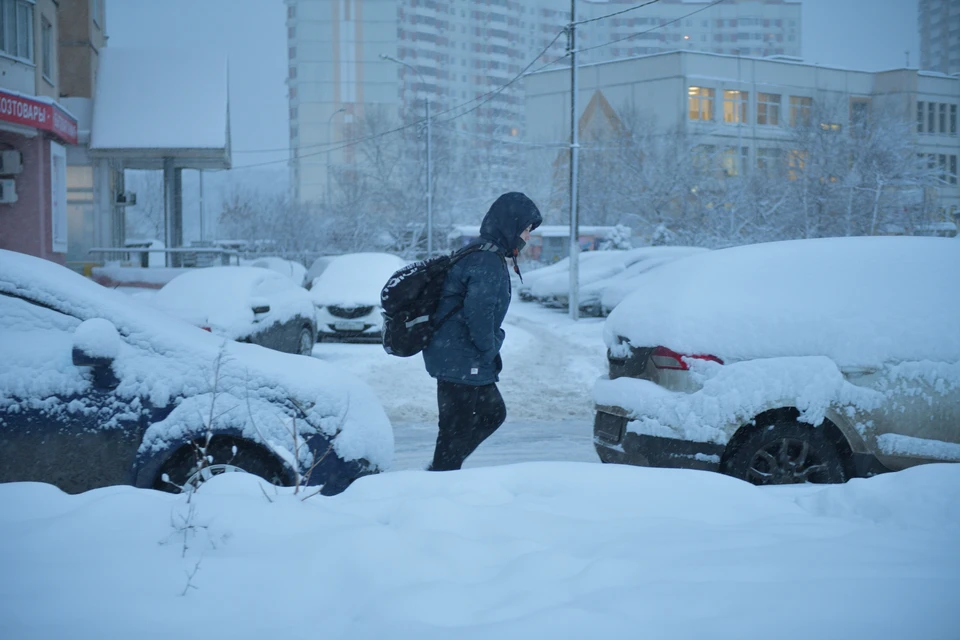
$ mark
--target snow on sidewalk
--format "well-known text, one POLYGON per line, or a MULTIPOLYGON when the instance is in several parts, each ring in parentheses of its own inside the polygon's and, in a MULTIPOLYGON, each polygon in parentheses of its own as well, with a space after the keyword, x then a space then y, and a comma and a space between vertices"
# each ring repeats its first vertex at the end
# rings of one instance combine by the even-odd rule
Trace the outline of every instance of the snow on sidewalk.
POLYGON ((520 464, 444 473, 406 471, 362 478, 339 497, 304 499, 245 474, 223 474, 202 487, 193 498, 116 486, 69 497, 48 484, 0 484, 0 637, 21 640, 56 638, 127 638, 210 637, 486 639, 637 637, 662 638, 742 638, 771 633, 781 640, 817 638, 956 638, 960 622, 955 596, 960 586, 960 465, 930 465, 837 486, 761 489, 722 475, 705 472, 557 462, 520 464))

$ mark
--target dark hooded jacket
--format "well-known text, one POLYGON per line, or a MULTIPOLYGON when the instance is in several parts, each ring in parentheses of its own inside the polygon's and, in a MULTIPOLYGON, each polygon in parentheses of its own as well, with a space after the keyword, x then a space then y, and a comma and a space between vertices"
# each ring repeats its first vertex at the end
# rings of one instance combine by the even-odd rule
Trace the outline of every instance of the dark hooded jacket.
POLYGON ((464 384, 485 385, 496 382, 501 368, 499 353, 505 334, 501 327, 511 299, 511 287, 507 261, 523 244, 520 235, 528 225, 536 228, 542 221, 541 213, 531 199, 519 192, 510 192, 499 197, 484 217, 480 230, 481 241, 492 249, 473 252, 456 262, 447 275, 441 300, 435 317, 443 318, 454 309, 462 307, 439 327, 423 354, 427 372, 439 380, 464 384))

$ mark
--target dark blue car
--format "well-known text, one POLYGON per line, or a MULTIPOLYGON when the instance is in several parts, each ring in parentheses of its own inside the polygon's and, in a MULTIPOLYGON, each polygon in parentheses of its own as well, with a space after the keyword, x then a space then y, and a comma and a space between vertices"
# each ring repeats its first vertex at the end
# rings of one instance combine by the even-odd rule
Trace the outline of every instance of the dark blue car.
POLYGON ((70 494, 117 483, 173 491, 194 486, 210 475, 235 470, 249 471, 277 484, 321 485, 325 495, 340 492, 356 478, 388 466, 393 454, 393 432, 378 400, 366 384, 316 359, 276 352, 259 346, 223 340, 116 291, 106 289, 57 264, 0 249, 0 482, 33 481, 52 483, 70 494))

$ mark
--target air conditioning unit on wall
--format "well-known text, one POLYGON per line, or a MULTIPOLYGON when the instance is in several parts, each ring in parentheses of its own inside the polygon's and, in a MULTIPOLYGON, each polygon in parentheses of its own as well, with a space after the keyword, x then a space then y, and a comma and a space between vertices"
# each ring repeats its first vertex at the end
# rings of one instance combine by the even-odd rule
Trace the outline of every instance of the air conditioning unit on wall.
POLYGON ((116 193, 115 200, 115 205, 120 206, 135 206, 137 202, 136 196, 136 192, 125 191, 116 193))
POLYGON ((0 175, 13 175, 21 173, 23 169, 23 161, 22 152, 15 150, 5 150, 0 152, 0 175))
POLYGON ((11 179, 0 179, 0 204, 11 204, 17 202, 16 182, 11 179))

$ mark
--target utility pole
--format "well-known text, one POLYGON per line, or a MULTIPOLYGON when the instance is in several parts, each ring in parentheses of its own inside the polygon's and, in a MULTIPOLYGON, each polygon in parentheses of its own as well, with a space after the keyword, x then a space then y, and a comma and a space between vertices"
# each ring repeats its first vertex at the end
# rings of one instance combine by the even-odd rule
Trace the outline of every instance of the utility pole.
POLYGON ((201 244, 205 239, 205 220, 203 196, 204 190, 203 169, 199 169, 199 206, 200 238, 201 244))
POLYGON ((387 54, 379 54, 381 59, 391 61, 404 66, 412 70, 419 76, 425 90, 426 134, 426 183, 427 233, 427 258, 432 257, 433 253, 432 197, 432 135, 430 99, 427 93, 427 87, 426 80, 420 71, 412 65, 387 54))
POLYGON ((578 208, 578 156, 579 146, 578 123, 578 104, 577 95, 578 91, 575 31, 576 26, 576 0, 571 0, 570 23, 568 29, 568 51, 570 56, 571 74, 571 132, 570 155, 570 237, 569 260, 569 315, 576 322, 579 317, 579 231, 578 208))
POLYGON ((334 117, 338 114, 346 111, 346 107, 340 107, 331 114, 328 119, 327 128, 328 139, 327 142, 328 146, 326 154, 326 181, 327 185, 326 192, 326 201, 328 209, 332 205, 331 165, 331 152, 333 144, 332 123, 334 117))

